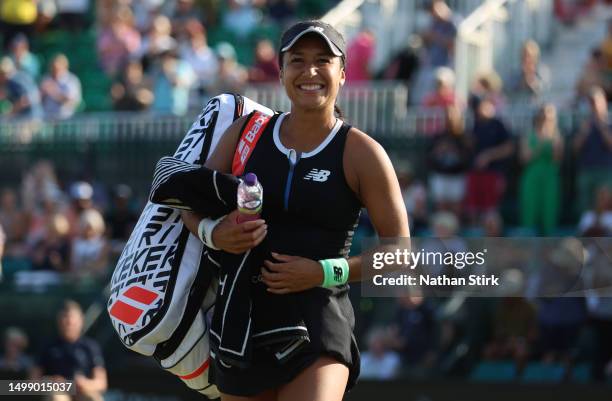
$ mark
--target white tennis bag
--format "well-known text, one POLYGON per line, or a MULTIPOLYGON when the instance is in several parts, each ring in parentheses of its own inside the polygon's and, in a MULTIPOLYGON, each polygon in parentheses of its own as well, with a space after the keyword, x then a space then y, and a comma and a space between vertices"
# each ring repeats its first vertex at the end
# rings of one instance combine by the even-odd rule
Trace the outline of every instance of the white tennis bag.
MULTIPOLYGON (((154 356, 162 368, 178 376, 189 387, 210 398, 220 397, 217 388, 208 382, 209 350, 209 330, 207 315, 214 305, 217 284, 210 269, 205 267, 206 249, 198 238, 190 233, 181 221, 180 210, 148 202, 145 207, 120 257, 111 280, 111 291, 107 306, 113 327, 126 347, 143 355, 154 356)), ((218 144, 220 137, 234 120, 255 110, 273 114, 272 110, 240 95, 223 94, 211 99, 179 145, 174 157, 192 164, 203 164, 218 144)))

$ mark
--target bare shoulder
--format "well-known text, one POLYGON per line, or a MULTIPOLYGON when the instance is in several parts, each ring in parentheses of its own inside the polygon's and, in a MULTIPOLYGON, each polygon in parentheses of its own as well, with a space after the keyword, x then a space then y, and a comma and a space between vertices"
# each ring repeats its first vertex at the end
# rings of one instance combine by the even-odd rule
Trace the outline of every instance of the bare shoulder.
POLYGON ((360 194, 363 181, 368 177, 383 177, 390 168, 392 170, 391 163, 387 154, 383 147, 374 139, 364 132, 356 128, 352 127, 348 133, 346 141, 344 156, 344 165, 347 182, 356 194, 360 194))
POLYGON ((358 169, 365 170, 376 165, 386 164, 389 159, 385 150, 377 141, 364 132, 358 129, 353 127, 349 132, 346 140, 345 155, 348 156, 350 164, 358 169))

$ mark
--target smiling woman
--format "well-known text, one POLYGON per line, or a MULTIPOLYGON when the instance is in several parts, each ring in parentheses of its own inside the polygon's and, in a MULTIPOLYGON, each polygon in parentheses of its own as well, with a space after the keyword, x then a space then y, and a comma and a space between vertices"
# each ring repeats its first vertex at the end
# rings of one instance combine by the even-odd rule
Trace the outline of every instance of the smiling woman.
MULTIPOLYGON (((254 345, 248 362, 237 365, 221 346, 211 339, 212 348, 211 381, 219 387, 223 401, 253 400, 306 401, 339 401, 354 384, 359 373, 360 357, 353 334, 354 314, 348 295, 348 281, 361 280, 361 256, 347 257, 362 206, 366 207, 379 237, 409 237, 406 211, 395 173, 384 149, 366 134, 346 124, 334 111, 337 97, 345 79, 345 40, 333 27, 320 21, 306 21, 295 24, 282 35, 280 49, 281 81, 291 102, 291 110, 271 117, 245 165, 244 173, 255 173, 264 188, 265 197, 261 220, 237 224, 235 211, 208 228, 212 247, 220 249, 221 277, 235 254, 250 252, 251 274, 249 293, 252 302, 250 334, 254 345), (257 329, 260 322, 272 319, 294 322, 269 332, 257 329)), ((222 137, 205 167, 224 173, 232 172, 232 162, 240 136, 250 117, 237 120, 222 137)), ((189 212, 182 215, 187 227, 196 234, 201 217, 189 212)), ((218 307, 213 318, 226 322, 225 311, 218 307)), ((221 287, 225 287, 225 280, 220 277, 221 287)))

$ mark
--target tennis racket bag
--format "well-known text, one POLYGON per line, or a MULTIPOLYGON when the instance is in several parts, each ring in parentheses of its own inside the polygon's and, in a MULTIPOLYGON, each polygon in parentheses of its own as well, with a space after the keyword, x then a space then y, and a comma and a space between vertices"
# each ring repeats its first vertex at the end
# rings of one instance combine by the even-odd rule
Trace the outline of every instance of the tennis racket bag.
MULTIPOLYGON (((156 358, 162 368, 178 376, 189 387, 210 398, 218 398, 218 389, 208 381, 208 369, 210 357, 208 315, 214 305, 217 282, 210 268, 205 268, 206 249, 198 238, 189 232, 182 222, 179 209, 148 202, 145 207, 118 261, 111 279, 110 292, 107 308, 112 324, 124 345, 135 352, 156 358)), ((185 136, 174 154, 174 158, 193 164, 202 165, 217 145, 221 136, 233 121, 257 109, 267 114, 273 114, 272 110, 240 95, 222 94, 211 99, 185 136)))

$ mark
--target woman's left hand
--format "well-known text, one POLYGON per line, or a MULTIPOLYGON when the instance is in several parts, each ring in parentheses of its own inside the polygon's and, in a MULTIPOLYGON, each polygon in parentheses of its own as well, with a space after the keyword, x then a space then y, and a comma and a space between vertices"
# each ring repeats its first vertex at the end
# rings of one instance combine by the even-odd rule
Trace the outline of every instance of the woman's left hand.
POLYGON ((322 285, 323 279, 323 273, 322 266, 316 261, 302 257, 278 254, 273 252, 272 255, 278 262, 274 262, 266 260, 264 263, 266 267, 261 269, 262 275, 262 282, 268 287, 268 291, 275 294, 285 294, 302 291, 322 285))

